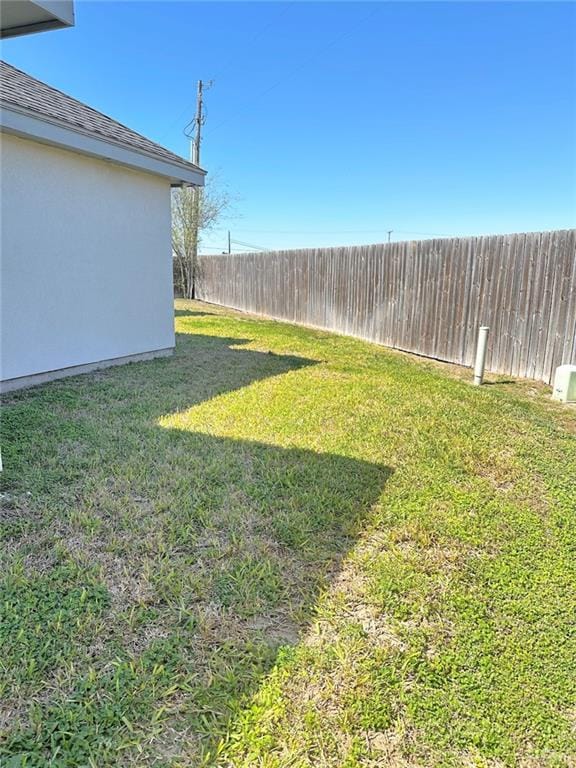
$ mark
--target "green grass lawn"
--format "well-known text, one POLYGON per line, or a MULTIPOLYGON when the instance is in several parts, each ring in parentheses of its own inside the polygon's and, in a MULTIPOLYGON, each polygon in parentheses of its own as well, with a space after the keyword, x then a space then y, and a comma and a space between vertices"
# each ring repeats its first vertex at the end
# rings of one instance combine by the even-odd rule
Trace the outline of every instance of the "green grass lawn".
POLYGON ((256 318, 181 300, 177 304, 177 349, 174 358, 129 365, 5 396, 2 414, 3 484, 0 561, 0 766, 114 766, 365 767, 542 768, 576 765, 576 410, 550 403, 547 387, 525 382, 469 386, 470 373, 347 338, 256 318))

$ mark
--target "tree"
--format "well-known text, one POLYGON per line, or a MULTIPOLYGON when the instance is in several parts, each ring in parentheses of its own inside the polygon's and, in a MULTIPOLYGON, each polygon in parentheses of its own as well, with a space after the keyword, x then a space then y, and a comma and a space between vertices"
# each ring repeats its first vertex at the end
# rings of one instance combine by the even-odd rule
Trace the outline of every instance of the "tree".
POLYGON ((194 298, 196 281, 198 276, 198 250, 202 234, 213 229, 225 211, 231 207, 232 199, 228 192, 219 185, 213 177, 204 188, 184 187, 174 189, 172 193, 172 246, 174 265, 174 287, 186 298, 194 298))

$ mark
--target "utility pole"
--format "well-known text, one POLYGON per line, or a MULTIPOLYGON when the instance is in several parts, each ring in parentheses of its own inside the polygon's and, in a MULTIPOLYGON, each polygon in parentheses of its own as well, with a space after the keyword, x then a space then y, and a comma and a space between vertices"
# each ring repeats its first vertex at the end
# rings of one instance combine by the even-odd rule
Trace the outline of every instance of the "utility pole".
POLYGON ((191 154, 190 161, 199 166, 200 160, 201 132, 201 128, 204 122, 203 114, 203 92, 204 84, 202 80, 198 80, 197 87, 197 95, 196 114, 194 120, 194 137, 191 146, 191 154))
POLYGON ((232 253, 231 252, 231 234, 229 229, 228 231, 228 254, 232 253))
MULTIPOLYGON (((198 80, 197 87, 197 92, 196 113, 193 121, 194 131, 190 152, 190 161, 199 167, 200 164, 201 130, 205 120, 203 113, 203 98, 204 84, 202 80, 198 80)), ((196 186, 193 190, 193 204, 194 226, 192 249, 192 272, 191 295, 188 297, 194 300, 196 285, 199 232, 201 204, 201 188, 196 186)), ((212 84, 211 80, 205 85, 208 89, 212 84)))
POLYGON ((387 232, 388 236, 388 243, 392 242, 391 241, 391 235, 393 231, 394 230, 390 230, 387 232))

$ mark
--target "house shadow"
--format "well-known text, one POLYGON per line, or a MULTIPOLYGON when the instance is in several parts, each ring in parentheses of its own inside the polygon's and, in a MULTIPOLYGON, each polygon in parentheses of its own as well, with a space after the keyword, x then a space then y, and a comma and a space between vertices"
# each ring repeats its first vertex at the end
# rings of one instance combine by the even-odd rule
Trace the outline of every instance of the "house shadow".
MULTIPOLYGON (((46 441, 41 409, 37 409, 27 424, 32 443, 43 444, 37 462, 48 462, 51 482, 62 486, 63 499, 72 498, 80 513, 86 508, 98 537, 88 543, 71 528, 64 535, 75 544, 74 558, 86 555, 112 582, 121 564, 132 576, 117 592, 129 596, 134 589, 133 603, 122 606, 123 614, 142 617, 123 638, 124 648, 145 671, 148 658, 171 672, 193 680, 177 695, 181 718, 207 750, 218 741, 241 706, 257 691, 276 662, 280 648, 298 643, 309 627, 319 596, 329 588, 362 531, 392 471, 388 467, 345 456, 266 442, 229 437, 186 416, 212 399, 276 376, 290 375, 318 361, 246 348, 250 339, 180 333, 174 358, 133 364, 47 385, 42 390, 46 410, 65 401, 68 421, 46 441), (85 398, 94 397, 101 418, 94 429, 85 398), (85 484, 86 466, 99 475, 85 484), (83 428, 94 441, 83 450, 83 428), (136 586, 145 571, 146 591, 136 586)), ((130 692, 123 698, 122 718, 110 725, 108 739, 121 741, 125 734, 124 720, 133 721, 130 692)), ((23 455, 21 472, 36 472, 23 455)), ((119 620, 111 613, 110 624, 119 620)))
POLYGON ((178 332, 174 355, 105 369, 91 374, 66 379, 36 388, 15 393, 12 398, 25 399, 41 392, 46 402, 57 401, 61 390, 76 390, 79 394, 89 388, 98 395, 98 399, 107 408, 107 421, 114 419, 155 424, 158 418, 174 412, 184 410, 221 395, 241 389, 262 380, 279 376, 311 366, 317 365, 318 361, 294 355, 282 355, 271 352, 246 348, 253 340, 240 337, 226 337, 190 332, 178 332))
MULTIPOLYGON (((193 667, 176 669, 183 674, 190 672, 210 681, 207 685, 196 685, 186 694, 187 700, 181 707, 194 713, 191 731, 206 753, 211 753, 243 708, 261 688, 283 652, 304 640, 316 615, 318 601, 335 583, 347 558, 361 536, 392 472, 388 467, 340 455, 217 436, 171 427, 164 430, 166 443, 177 444, 187 456, 188 481, 180 489, 191 502, 180 500, 164 523, 166 537, 177 543, 173 564, 182 575, 178 597, 194 605, 194 636, 181 635, 193 667), (194 576, 193 587, 185 586, 187 568, 194 576)), ((170 664, 171 644, 160 641, 154 656, 156 663, 170 664)))
MULTIPOLYGON (((198 427, 198 418, 189 420, 186 415, 209 399, 245 387, 263 379, 290 374, 319 363, 314 360, 247 349, 250 340, 185 333, 178 335, 179 350, 185 359, 179 368, 185 377, 188 364, 192 364, 190 375, 201 371, 202 387, 195 405, 188 394, 183 412, 181 403, 157 421, 167 455, 174 456, 176 476, 189 478, 179 490, 180 508, 166 523, 172 539, 177 541, 183 570, 192 562, 195 574, 210 572, 205 600, 211 611, 208 619, 200 602, 198 608, 204 641, 211 649, 210 674, 212 685, 190 692, 190 708, 199 713, 195 721, 198 735, 212 748, 242 704, 255 694, 273 667, 281 648, 299 643, 310 627, 320 595, 329 589, 368 522, 371 509, 379 499, 392 471, 389 467, 341 455, 294 447, 285 447, 269 442, 230 438, 198 427), (192 523, 195 532, 188 545, 179 533, 192 523), (217 674, 220 669, 235 669, 235 674, 224 679, 217 674)), ((235 413, 230 414, 232 428, 235 413)))

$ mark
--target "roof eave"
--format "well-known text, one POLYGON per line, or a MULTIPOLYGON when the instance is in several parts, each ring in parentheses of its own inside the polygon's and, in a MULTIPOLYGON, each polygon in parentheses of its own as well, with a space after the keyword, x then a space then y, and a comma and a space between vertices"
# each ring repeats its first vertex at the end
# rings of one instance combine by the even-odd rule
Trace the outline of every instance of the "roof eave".
POLYGON ((26 111, 17 109, 10 105, 3 104, 0 113, 0 131, 31 139, 53 146, 122 165, 127 167, 161 176, 169 179, 172 186, 181 186, 186 185, 203 186, 205 173, 202 169, 190 167, 183 159, 182 164, 143 151, 55 120, 49 120, 26 111))
POLYGON ((0 38, 8 38, 37 32, 74 26, 74 9, 73 0, 18 0, 18 3, 4 3, 2 17, 0 25, 0 38), (10 26, 5 26, 8 17, 8 22, 12 16, 10 26))

